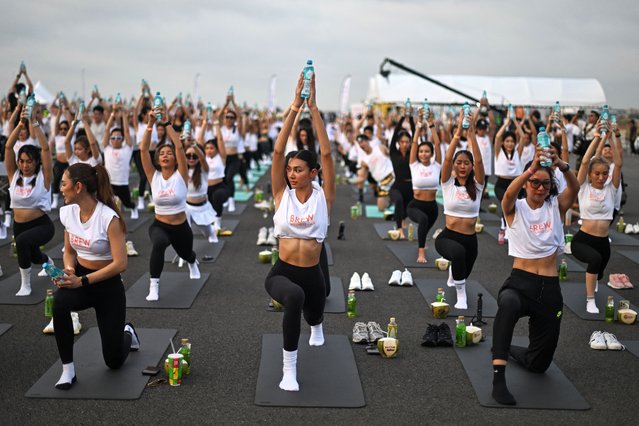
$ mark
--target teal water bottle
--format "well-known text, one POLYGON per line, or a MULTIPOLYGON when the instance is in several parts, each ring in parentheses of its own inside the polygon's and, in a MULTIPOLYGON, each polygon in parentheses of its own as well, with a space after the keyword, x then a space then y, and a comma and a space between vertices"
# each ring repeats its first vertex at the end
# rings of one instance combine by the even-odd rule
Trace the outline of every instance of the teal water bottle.
MULTIPOLYGON (((540 127, 540 130, 537 136, 537 145, 545 151, 547 152, 549 150, 550 142, 550 138, 546 131, 545 127, 540 127)), ((542 167, 550 167, 552 163, 550 159, 545 156, 541 156, 540 163, 542 167)))
POLYGON ((78 109, 76 116, 76 120, 81 122, 83 113, 84 113, 85 107, 84 101, 80 101, 78 108, 78 109))
POLYGON ((207 118, 208 122, 212 121, 213 109, 211 102, 207 102, 206 110, 207 118))
POLYGON ((115 103, 119 105, 120 103, 121 105, 122 99, 120 94, 119 91, 116 95, 115 99, 115 103))
POLYGON ((423 119, 426 120, 430 117, 430 112, 431 114, 430 107, 430 106, 427 98, 425 98, 422 105, 423 111, 423 119))
POLYGON ((306 65, 303 70, 303 86, 301 96, 304 99, 308 99, 310 96, 310 86, 311 80, 314 70, 313 61, 310 59, 308 59, 306 65))
POLYGON ((560 119, 561 109, 559 101, 556 101, 555 105, 554 106, 554 120, 552 120, 556 123, 559 123, 560 119))
MULTIPOLYGON (((153 106, 156 108, 161 107, 163 104, 163 99, 159 91, 155 94, 153 106)), ((156 118, 161 121, 162 117, 161 113, 156 113, 156 118)))
POLYGON ((66 275, 63 270, 57 267, 53 264, 51 264, 47 262, 45 262, 42 266, 51 279, 56 280, 58 280, 66 275))
POLYGON ((190 135, 191 131, 191 123, 188 117, 184 123, 184 125, 183 130, 181 138, 183 140, 187 140, 190 135))
POLYGON ((32 94, 27 97, 26 102, 26 109, 27 119, 31 120, 33 109, 36 103, 35 94, 32 93, 32 94))
MULTIPOLYGON (((602 110, 600 117, 600 122, 605 126, 608 122, 610 118, 610 113, 609 108, 607 104, 604 104, 602 110)), ((601 134, 606 133, 607 131, 606 127, 602 127, 601 134)))
POLYGON ((470 126, 471 115, 470 114, 470 105, 466 101, 463 106, 463 115, 462 128, 467 130, 470 126))

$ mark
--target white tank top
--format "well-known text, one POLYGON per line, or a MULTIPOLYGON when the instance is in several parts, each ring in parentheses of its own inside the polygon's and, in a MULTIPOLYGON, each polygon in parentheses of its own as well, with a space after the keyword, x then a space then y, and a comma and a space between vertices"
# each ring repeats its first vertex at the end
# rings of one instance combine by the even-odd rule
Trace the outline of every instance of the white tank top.
POLYGON ((121 185, 129 185, 130 169, 130 161, 132 156, 133 150, 132 148, 125 144, 119 149, 115 149, 109 144, 104 150, 105 167, 109 173, 111 184, 120 186, 121 185))
MULTIPOLYGON (((55 154, 58 155, 62 154, 63 156, 66 152, 65 147, 65 144, 66 136, 56 135, 54 138, 54 142, 55 154)), ((71 143, 73 147, 73 139, 71 143)))
POLYGON ((615 201, 617 189, 613 186, 612 182, 606 183, 602 189, 593 188, 590 183, 586 182, 582 184, 578 193, 578 199, 581 219, 598 220, 612 220, 613 212, 615 206, 615 201))
MULTIPOLYGON (((623 192, 622 186, 621 183, 617 189, 615 199, 615 209, 620 211, 621 207, 621 203, 623 192)), ((609 176, 606 182, 606 183, 610 183, 612 181, 613 171, 615 167, 615 163, 610 163, 609 172, 609 176)))
POLYGON ((221 130, 223 142, 226 148, 234 149, 238 149, 239 141, 239 133, 236 126, 235 129, 226 127, 222 125, 221 130))
POLYGON ((441 165, 432 159, 430 165, 426 166, 418 161, 414 162, 410 166, 412 185, 413 190, 437 190, 439 185, 441 165))
POLYGON ((520 161, 522 166, 522 170, 528 162, 530 162, 534 159, 535 149, 535 145, 531 143, 528 143, 530 144, 524 146, 522 150, 520 161))
POLYGON ((208 187, 205 173, 202 171, 200 178, 201 180, 199 187, 195 187, 192 181, 192 177, 194 173, 195 169, 190 167, 188 170, 189 180, 187 192, 187 197, 191 197, 195 198, 207 195, 207 191, 208 187))
POLYGON ((323 189, 316 182, 312 182, 313 191, 310 197, 305 203, 301 203, 296 196, 294 189, 285 188, 277 210, 274 215, 274 235, 278 238, 287 238, 314 239, 319 243, 323 242, 326 236, 329 222, 327 205, 323 189))
POLYGON ((495 163, 495 175, 499 176, 508 177, 516 177, 521 175, 522 171, 521 159, 517 151, 515 151, 512 159, 508 159, 505 153, 500 148, 499 154, 496 158, 495 163))
POLYGON ((80 219, 80 207, 76 204, 67 205, 60 208, 60 221, 63 224, 68 235, 70 244, 80 258, 87 260, 111 260, 112 256, 108 234, 108 228, 113 218, 120 220, 115 211, 101 202, 98 202, 94 212, 87 222, 82 223, 80 219))
MULTIPOLYGON (((141 143, 145 134, 146 130, 148 126, 146 123, 140 122, 139 121, 138 126, 136 133, 136 139, 135 150, 138 150, 141 143)), ((151 134, 151 143, 157 143, 158 141, 157 130, 154 124, 151 134)))
POLYGON ((41 169, 37 175, 29 177, 22 177, 22 185, 18 187, 17 182, 20 176, 19 170, 16 170, 13 176, 9 190, 11 202, 10 207, 15 208, 38 209, 48 213, 51 209, 50 190, 44 187, 44 176, 41 169), (32 187, 31 183, 35 178, 35 185, 32 187))
POLYGON ((74 165, 72 164, 80 163, 87 164, 93 167, 101 163, 101 154, 100 156, 99 154, 97 159, 93 157, 92 153, 90 153, 89 159, 85 160, 81 160, 74 154, 73 154, 67 159, 69 165, 74 165))
POLYGON ((374 146, 370 154, 366 154, 362 149, 361 152, 360 162, 365 163, 369 170, 372 176, 377 182, 381 182, 383 180, 389 175, 393 173, 393 167, 390 158, 382 153, 378 146, 374 146))
POLYGON ((482 136, 476 135, 477 142, 482 158, 484 169, 485 176, 489 176, 492 175, 492 171, 493 157, 492 152, 493 146, 490 138, 488 135, 482 136))
POLYGON ((216 154, 213 158, 206 156, 206 160, 209 167, 208 180, 214 180, 224 178, 225 174, 225 166, 220 155, 216 154))
POLYGON ((444 203, 444 214, 456 217, 469 218, 474 218, 478 216, 484 185, 481 185, 475 181, 476 193, 477 195, 475 200, 473 201, 468 194, 465 186, 455 186, 455 178, 451 176, 447 182, 442 182, 441 184, 444 203))
POLYGON ((558 194, 561 194, 567 187, 567 182, 565 177, 563 173, 556 168, 552 171, 554 171, 554 175, 555 181, 557 185, 558 194))
POLYGON ((176 170, 169 179, 165 180, 162 176, 161 172, 156 171, 153 176, 151 187, 155 209, 155 213, 161 215, 170 215, 180 213, 186 211, 186 207, 187 187, 180 173, 176 170))
POLYGON ((244 140, 244 144, 247 151, 252 152, 253 152, 257 151, 258 143, 258 135, 253 133, 248 133, 245 138, 244 140))
POLYGON ((543 203, 542 207, 532 210, 528 204, 525 198, 517 200, 515 204, 515 215, 512 225, 507 227, 508 243, 508 254, 513 257, 527 259, 541 258, 549 256, 555 253, 562 254, 564 247, 564 233, 558 205, 557 197, 555 196, 543 203))

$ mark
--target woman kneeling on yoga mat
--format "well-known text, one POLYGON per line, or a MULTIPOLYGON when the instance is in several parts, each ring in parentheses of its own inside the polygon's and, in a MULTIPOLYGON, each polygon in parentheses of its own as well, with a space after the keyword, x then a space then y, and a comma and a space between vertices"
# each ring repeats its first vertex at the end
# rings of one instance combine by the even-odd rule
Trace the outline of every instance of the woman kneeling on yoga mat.
POLYGON ((74 332, 70 312, 94 307, 101 339, 103 358, 108 367, 114 369, 120 368, 131 350, 139 350, 140 343, 133 326, 125 322, 126 304, 125 290, 120 274, 127 268, 127 257, 125 245, 126 226, 114 201, 108 174, 102 165, 93 166, 77 162, 64 172, 61 184, 61 192, 66 205, 60 209, 60 221, 64 225, 65 247, 63 257, 65 277, 53 282, 59 287, 54 296, 53 317, 56 341, 64 370, 55 388, 68 391, 76 380, 73 358, 74 332))
POLYGON ((543 373, 550 365, 558 342, 563 305, 563 301, 557 273, 557 254, 563 252, 564 238, 562 219, 567 209, 571 207, 576 198, 579 186, 576 176, 571 172, 568 164, 558 159, 552 150, 546 151, 537 147, 535 156, 529 167, 509 185, 504 195, 502 206, 509 236, 508 253, 514 258, 512 274, 505 281, 498 295, 498 309, 493 328, 493 385, 492 396, 500 404, 513 405, 517 403, 505 384, 505 369, 509 354, 525 368, 534 373, 543 373), (511 345, 513 331, 518 319, 529 315, 529 347, 525 348, 511 345), (541 156, 549 157, 566 179, 567 187, 559 196, 552 167, 542 167, 539 160, 541 156), (523 198, 517 198, 521 190, 523 198))
POLYGON ((319 171, 316 154, 310 150, 294 151, 284 156, 286 143, 295 119, 295 114, 304 103, 302 96, 303 78, 299 78, 291 111, 285 119, 282 129, 276 141, 273 154, 271 178, 276 210, 274 216, 274 232, 279 241, 279 259, 268 274, 265 283, 266 290, 273 299, 284 306, 283 321, 283 378, 278 387, 288 391, 299 391, 296 372, 297 354, 302 312, 311 329, 310 346, 320 346, 324 344, 322 325, 326 294, 325 284, 320 261, 323 241, 326 237, 331 207, 335 197, 334 168, 330 145, 324 123, 316 104, 315 75, 311 81, 310 97, 306 101, 311 113, 311 119, 319 140, 324 183, 323 188, 313 181, 319 171))

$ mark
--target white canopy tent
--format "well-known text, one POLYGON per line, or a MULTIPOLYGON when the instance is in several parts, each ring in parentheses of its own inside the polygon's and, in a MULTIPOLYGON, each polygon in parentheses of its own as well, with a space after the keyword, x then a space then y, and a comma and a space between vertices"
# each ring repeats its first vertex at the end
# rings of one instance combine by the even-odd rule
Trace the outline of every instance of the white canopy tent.
POLYGON ((49 104, 53 101, 55 97, 44 85, 40 80, 34 86, 34 91, 37 102, 41 104, 49 104))
MULTIPOLYGON (((487 91, 487 97, 491 105, 516 105, 541 107, 554 105, 557 100, 564 107, 600 106, 607 102, 602 86, 597 79, 573 78, 501 77, 489 76, 435 75, 430 75, 431 78, 478 99, 482 96, 483 89, 487 91)), ((420 103, 427 97, 430 104, 463 104, 467 99, 431 82, 413 75, 392 73, 387 79, 378 74, 370 78, 367 96, 367 102, 399 104, 409 98, 414 102, 420 103)))

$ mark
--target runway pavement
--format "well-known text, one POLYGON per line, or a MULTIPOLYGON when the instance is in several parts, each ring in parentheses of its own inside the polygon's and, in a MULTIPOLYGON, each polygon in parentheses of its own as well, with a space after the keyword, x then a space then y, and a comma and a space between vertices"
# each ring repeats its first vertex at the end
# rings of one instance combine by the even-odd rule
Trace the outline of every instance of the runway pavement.
MULTIPOLYGON (((384 329, 391 315, 397 318, 401 348, 396 359, 386 360, 366 353, 363 346, 352 344, 367 405, 358 409, 280 408, 254 406, 262 334, 281 331, 281 316, 265 311, 268 299, 263 282, 270 265, 258 264, 257 253, 262 249, 255 244, 259 227, 273 224, 251 205, 245 210, 233 237, 222 237, 226 243, 218 259, 212 264, 200 264, 200 269, 212 274, 190 309, 127 309, 127 320, 142 328, 178 328, 178 336, 192 339, 192 373, 178 389, 166 385, 146 389, 138 401, 69 400, 38 400, 25 398, 25 393, 58 358, 54 337, 40 333, 45 324, 43 304, 28 306, 0 305, 0 321, 14 326, 0 337, 0 414, 4 424, 99 423, 178 424, 482 424, 606 424, 635 422, 639 411, 637 402, 639 359, 630 352, 594 351, 587 346, 590 334, 597 329, 612 331, 621 340, 639 340, 639 330, 634 326, 583 321, 566 308, 555 362, 593 408, 587 411, 495 409, 481 407, 453 348, 424 348, 420 344, 428 322, 436 323, 417 288, 390 287, 386 284, 393 269, 404 269, 374 231, 372 219, 351 220, 349 208, 355 201, 353 190, 340 184, 328 239, 335 259, 329 273, 341 277, 346 287, 353 272, 369 272, 375 286, 375 292, 358 293, 358 317, 353 321, 344 314, 325 314, 324 333, 350 336, 354 321, 378 321, 384 329), (346 240, 337 240, 338 222, 344 220, 346 240)), ((470 279, 479 280, 495 298, 513 263, 493 237, 479 234, 479 256, 470 279)), ((141 255, 130 259, 124 278, 128 289, 148 268, 150 245, 147 224, 129 236, 141 255)), ((639 157, 626 158, 623 170, 629 195, 624 217, 627 222, 639 221, 639 157)), ((615 246, 607 272, 627 273, 639 288, 639 266, 616 253, 615 246)), ((0 260, 5 277, 17 273, 17 263, 7 246, 0 248, 0 260)), ((445 281, 447 273, 428 268, 411 270, 414 278, 436 278, 445 281)), ((93 310, 79 313, 84 329, 97 325, 93 310)), ((639 289, 618 293, 639 305, 639 289)), ((56 235, 49 247, 62 241, 61 224, 56 221, 56 235)), ((514 334, 526 335, 527 321, 522 318, 514 334)), ((166 264, 164 271, 179 271, 176 264, 166 264)), ((570 273, 570 280, 584 280, 578 273, 570 273)), ((492 334, 490 318, 484 333, 492 334)), ((444 223, 441 210, 436 228, 444 223)), ((266 186, 267 173, 258 184, 266 186)), ((308 325, 302 324, 302 333, 308 333, 308 325)), ((189 270, 184 266, 185 286, 189 270)))

